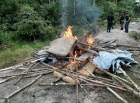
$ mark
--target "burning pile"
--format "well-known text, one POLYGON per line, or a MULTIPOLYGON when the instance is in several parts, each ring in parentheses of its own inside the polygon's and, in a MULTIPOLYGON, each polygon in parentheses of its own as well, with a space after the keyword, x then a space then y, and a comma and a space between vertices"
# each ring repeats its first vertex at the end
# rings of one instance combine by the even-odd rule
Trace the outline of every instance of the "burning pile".
MULTIPOLYGON (((55 40, 50 43, 50 46, 46 47, 45 49, 38 52, 37 53, 37 59, 35 60, 30 60, 25 62, 25 63, 4 69, 0 70, 1 71, 16 69, 20 67, 27 66, 32 64, 32 66, 26 70, 20 73, 16 74, 1 76, 0 77, 0 78, 4 78, 4 80, 0 81, 0 83, 3 83, 9 80, 18 76, 22 76, 17 80, 16 84, 17 83, 23 78, 28 75, 39 75, 35 80, 28 84, 11 94, 6 97, 6 98, 10 98, 14 95, 32 84, 44 75, 48 74, 49 73, 53 73, 54 76, 58 78, 58 80, 54 81, 51 83, 40 83, 39 86, 61 85, 76 85, 76 92, 77 100, 76 102, 78 103, 78 86, 80 86, 87 94, 91 100, 92 102, 92 98, 88 95, 88 92, 84 89, 84 85, 85 86, 99 87, 106 88, 121 100, 125 103, 127 103, 127 101, 118 95, 112 88, 115 88, 126 91, 126 90, 134 94, 138 97, 140 98, 140 88, 125 72, 120 65, 117 69, 118 71, 118 69, 125 75, 127 80, 126 80, 103 69, 102 69, 93 63, 94 59, 94 58, 99 57, 100 53, 98 54, 99 51, 106 51, 113 52, 111 51, 101 47, 102 44, 107 44, 107 46, 110 46, 114 41, 109 42, 105 43, 106 42, 102 43, 99 41, 95 43, 94 38, 93 40, 92 34, 88 36, 86 31, 84 32, 83 41, 78 41, 77 37, 73 35, 71 30, 73 26, 69 26, 67 30, 62 37, 55 40), (96 76, 92 73, 106 74, 112 77, 114 80, 106 78, 96 76), (35 70, 34 68, 40 65, 46 67, 48 67, 44 70, 35 70), (62 83, 57 83, 61 80, 66 81, 62 83), (114 84, 114 82, 118 82, 118 84, 114 84)), ((126 62, 122 65, 128 66, 126 62)))

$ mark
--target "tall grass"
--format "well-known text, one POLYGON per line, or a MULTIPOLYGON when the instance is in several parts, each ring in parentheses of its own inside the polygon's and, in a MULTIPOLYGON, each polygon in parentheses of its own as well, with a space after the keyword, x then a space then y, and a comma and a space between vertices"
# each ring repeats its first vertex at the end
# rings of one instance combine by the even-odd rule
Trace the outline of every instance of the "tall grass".
POLYGON ((7 49, 3 51, 0 52, 0 68, 1 68, 5 67, 14 63, 22 60, 26 58, 27 57, 31 56, 32 53, 35 52, 36 48, 43 48, 46 44, 47 46, 47 42, 37 42, 35 43, 28 43, 27 45, 27 43, 23 45, 22 43, 19 44, 16 43, 14 49, 13 48, 9 49, 7 49), (22 44, 22 47, 21 45, 22 44))

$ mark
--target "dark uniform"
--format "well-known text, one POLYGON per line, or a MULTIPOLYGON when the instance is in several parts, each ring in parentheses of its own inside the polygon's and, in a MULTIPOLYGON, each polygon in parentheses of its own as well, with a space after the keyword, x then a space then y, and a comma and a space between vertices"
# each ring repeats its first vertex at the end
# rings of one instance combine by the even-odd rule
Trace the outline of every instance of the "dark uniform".
POLYGON ((123 30, 124 22, 124 16, 125 15, 121 14, 120 19, 119 18, 121 30, 123 30))
POLYGON ((125 19, 126 19, 125 26, 125 32, 128 33, 128 29, 130 20, 130 17, 127 13, 125 19))
POLYGON ((107 32, 110 32, 110 30, 112 26, 114 18, 111 14, 107 17, 107 24, 108 22, 107 28, 107 32))

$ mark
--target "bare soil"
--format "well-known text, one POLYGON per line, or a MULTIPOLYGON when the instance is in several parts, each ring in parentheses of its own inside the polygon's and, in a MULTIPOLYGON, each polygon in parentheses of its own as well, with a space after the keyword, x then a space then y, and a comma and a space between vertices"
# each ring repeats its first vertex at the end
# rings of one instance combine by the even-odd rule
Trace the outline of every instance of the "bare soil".
MULTIPOLYGON (((35 83, 29 87, 10 98, 10 103, 76 103, 76 87, 74 86, 50 86, 42 87, 38 86, 38 82, 39 83, 45 82, 50 83, 56 80, 56 79, 51 73, 47 75, 45 75, 41 78, 35 83)), ((120 100, 116 99, 117 98, 106 89, 104 88, 84 87, 89 93, 93 101, 93 102, 91 100, 87 95, 82 88, 79 87, 79 103, 123 103, 120 100)), ((117 28, 111 30, 111 33, 108 33, 105 31, 98 33, 98 35, 94 38, 97 39, 101 39, 105 41, 109 40, 113 40, 117 39, 117 43, 122 44, 128 44, 135 45, 139 46, 139 42, 130 37, 129 36, 127 32, 126 34, 123 30, 119 30, 119 28, 117 28)), ((4 98, 13 92, 20 88, 26 84, 30 83, 32 80, 36 78, 37 77, 27 77, 23 79, 22 78, 20 82, 15 85, 14 83, 19 79, 17 78, 15 78, 8 81, 4 83, 0 84, 0 98, 4 98)), ((128 102, 133 103, 139 103, 140 100, 138 98, 131 94, 130 93, 116 90, 121 96, 128 100, 128 102)), ((134 72, 135 71, 139 71, 140 73, 140 69, 138 69, 139 65, 133 67, 128 71, 127 72, 138 85, 140 85, 140 78, 139 74, 134 72)), ((134 22, 130 24, 130 31, 134 30, 140 33, 140 22, 134 22)), ((8 74, 13 74, 21 72, 23 70, 10 70, 12 71, 8 71, 2 72, 1 71, 0 76, 8 74)), ((140 62, 140 57, 139 55, 137 57, 133 57, 139 62, 140 62)))

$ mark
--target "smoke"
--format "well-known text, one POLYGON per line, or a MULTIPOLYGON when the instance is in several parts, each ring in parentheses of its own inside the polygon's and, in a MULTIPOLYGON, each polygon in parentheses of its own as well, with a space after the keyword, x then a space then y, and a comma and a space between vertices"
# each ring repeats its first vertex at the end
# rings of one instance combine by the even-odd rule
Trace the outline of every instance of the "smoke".
POLYGON ((68 28, 66 27, 70 25, 79 26, 83 28, 88 29, 92 26, 94 25, 94 24, 97 20, 101 14, 101 11, 95 6, 91 5, 91 0, 60 0, 61 8, 61 16, 62 14, 61 21, 62 25, 64 29, 68 28))

